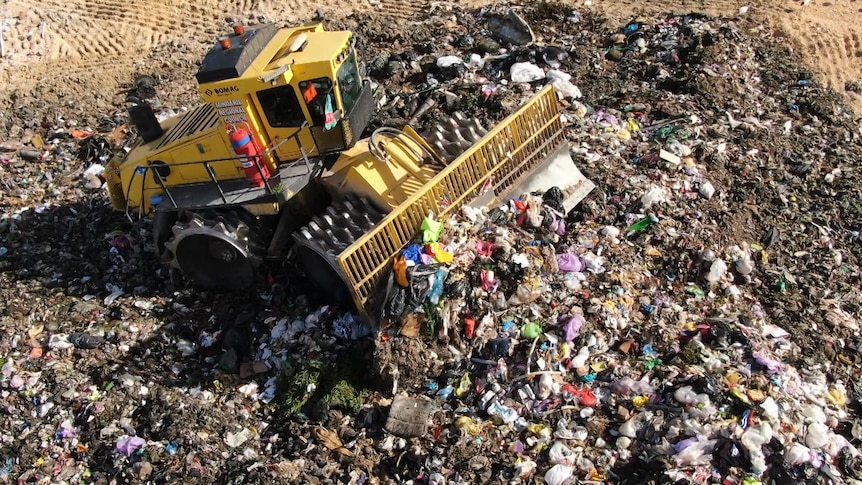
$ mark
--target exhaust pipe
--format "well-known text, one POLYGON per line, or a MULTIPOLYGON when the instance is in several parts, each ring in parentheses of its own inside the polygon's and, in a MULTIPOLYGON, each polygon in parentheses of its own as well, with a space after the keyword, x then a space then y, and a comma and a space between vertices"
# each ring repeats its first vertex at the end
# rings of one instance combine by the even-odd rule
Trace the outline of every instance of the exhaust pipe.
POLYGON ((164 132, 150 105, 146 104, 137 104, 128 108, 131 123, 136 126, 144 142, 148 143, 158 139, 162 136, 164 132))

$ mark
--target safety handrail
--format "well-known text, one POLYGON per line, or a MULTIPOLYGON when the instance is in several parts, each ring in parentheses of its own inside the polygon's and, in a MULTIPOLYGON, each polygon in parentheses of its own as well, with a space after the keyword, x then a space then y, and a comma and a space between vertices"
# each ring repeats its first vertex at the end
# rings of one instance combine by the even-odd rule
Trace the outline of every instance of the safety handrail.
MULTIPOLYGON (((239 161, 244 157, 236 156, 237 157, 219 158, 173 163, 169 165, 157 165, 137 166, 134 171, 129 181, 125 196, 125 214, 130 221, 134 221, 134 217, 130 213, 131 208, 128 195, 139 174, 141 182, 141 195, 137 210, 138 218, 148 215, 143 212, 145 201, 144 194, 146 190, 146 176, 149 171, 155 170, 155 179, 174 207, 179 208, 164 178, 159 170, 165 167, 172 168, 195 165, 203 165, 211 180, 218 190, 223 203, 228 203, 224 191, 212 168, 212 164, 218 163, 239 161)), ((308 155, 309 151, 306 150, 299 135, 309 124, 305 120, 293 133, 273 144, 257 157, 262 158, 273 155, 278 148, 292 139, 295 139, 302 155, 301 157, 287 165, 297 165, 302 162, 311 174, 312 168, 308 155)), ((266 193, 271 195, 274 191, 270 184, 270 180, 277 175, 266 176, 259 164, 255 164, 259 174, 264 181, 266 193)), ((315 149, 316 145, 312 147, 312 151, 315 149)))

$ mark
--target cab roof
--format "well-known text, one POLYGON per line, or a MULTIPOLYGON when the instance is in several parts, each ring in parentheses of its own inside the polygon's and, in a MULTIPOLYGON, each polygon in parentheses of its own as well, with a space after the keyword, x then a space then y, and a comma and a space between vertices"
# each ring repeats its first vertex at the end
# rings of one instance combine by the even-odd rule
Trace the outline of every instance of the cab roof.
POLYGON ((263 24, 257 26, 246 28, 244 32, 223 37, 211 48, 204 58, 196 75, 198 84, 213 83, 242 77, 250 67, 256 76, 289 63, 302 64, 326 61, 335 58, 350 37, 350 32, 342 31, 323 31, 321 26, 304 26, 280 29, 274 24, 263 24), (289 52, 290 45, 301 32, 307 34, 307 43, 297 52, 289 52))

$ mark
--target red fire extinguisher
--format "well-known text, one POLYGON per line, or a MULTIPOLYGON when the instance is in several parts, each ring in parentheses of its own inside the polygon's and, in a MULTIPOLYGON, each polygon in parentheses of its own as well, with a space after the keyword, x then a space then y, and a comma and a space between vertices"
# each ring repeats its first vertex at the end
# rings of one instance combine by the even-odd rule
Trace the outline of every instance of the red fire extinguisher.
POLYGON ((229 133, 229 138, 232 146, 235 152, 240 158, 241 165, 247 178, 254 187, 260 187, 264 185, 264 179, 270 177, 270 173, 267 165, 260 163, 260 157, 261 153, 256 144, 247 130, 243 128, 236 128, 229 133))

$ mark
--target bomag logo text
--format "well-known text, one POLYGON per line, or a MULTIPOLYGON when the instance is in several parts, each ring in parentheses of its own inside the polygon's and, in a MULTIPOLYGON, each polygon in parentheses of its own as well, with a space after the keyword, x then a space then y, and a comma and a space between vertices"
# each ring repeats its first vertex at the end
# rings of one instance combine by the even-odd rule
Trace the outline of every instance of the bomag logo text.
POLYGON ((239 92, 239 88, 236 86, 228 86, 230 87, 215 88, 215 93, 220 95, 225 94, 236 92, 239 92))

